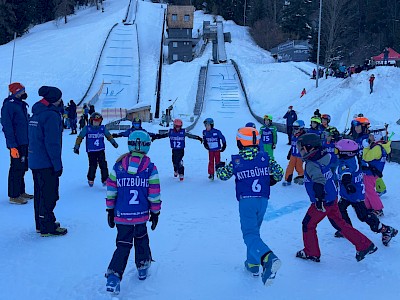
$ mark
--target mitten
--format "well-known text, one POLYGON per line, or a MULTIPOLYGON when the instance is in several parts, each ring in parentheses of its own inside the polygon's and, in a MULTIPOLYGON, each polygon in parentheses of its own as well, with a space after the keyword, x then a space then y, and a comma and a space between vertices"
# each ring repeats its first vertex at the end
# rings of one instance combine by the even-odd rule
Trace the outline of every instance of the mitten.
POLYGON ((356 193, 356 188, 353 184, 349 184, 345 186, 345 188, 348 194, 352 194, 356 193))
POLYGON ((225 144, 227 143, 223 143, 222 147, 220 151, 223 152, 225 151, 227 145, 225 144))
POLYGON ((112 133, 112 137, 115 138, 122 137, 117 133, 112 133))
POLYGON ((17 148, 11 148, 10 150, 10 154, 12 158, 18 158, 20 157, 19 152, 17 148))
POLYGON ((152 223, 151 228, 153 230, 155 230, 156 226, 157 226, 160 213, 161 212, 155 213, 150 211, 150 215, 149 222, 151 222, 152 223))
POLYGON ((63 169, 56 171, 55 172, 54 168, 52 174, 57 177, 61 177, 62 173, 63 173, 63 169))
POLYGON ((114 209, 108 209, 106 210, 108 214, 107 217, 108 224, 110 228, 114 228, 115 227, 114 216, 114 209))
POLYGON ((73 151, 74 153, 79 155, 79 147, 75 146, 73 149, 73 151))
POLYGON ((324 202, 323 199, 318 199, 317 197, 315 204, 316 209, 321 212, 326 212, 326 210, 324 206, 324 202))
POLYGON ((272 144, 272 149, 275 149, 276 148, 276 144, 272 144))

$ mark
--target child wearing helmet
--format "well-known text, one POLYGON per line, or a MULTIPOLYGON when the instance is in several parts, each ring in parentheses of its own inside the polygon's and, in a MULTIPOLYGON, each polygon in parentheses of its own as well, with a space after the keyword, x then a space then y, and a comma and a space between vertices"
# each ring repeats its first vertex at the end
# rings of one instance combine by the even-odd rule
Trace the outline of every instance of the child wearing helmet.
POLYGON ((172 160, 174 171, 174 177, 179 177, 180 181, 184 181, 184 167, 183 162, 185 143, 185 137, 186 137, 200 141, 202 143, 203 140, 200 136, 194 135, 188 132, 182 127, 183 123, 181 119, 175 119, 173 122, 173 128, 166 133, 162 134, 156 134, 152 137, 152 141, 164 138, 169 137, 170 141, 170 146, 172 150, 172 160))
MULTIPOLYGON (((399 231, 390 226, 382 224, 377 216, 369 211, 365 205, 365 194, 364 175, 357 157, 358 151, 358 146, 356 142, 348 139, 342 139, 336 143, 336 146, 339 158, 338 168, 338 172, 340 183, 340 200, 338 204, 342 217, 348 224, 352 225, 351 221, 347 212, 347 208, 351 205, 354 209, 359 220, 368 224, 373 232, 378 233, 382 233, 382 243, 387 247, 393 236, 394 237, 399 231)), ((335 237, 342 237, 340 231, 336 231, 335 237)))
POLYGON ((310 121, 310 127, 311 128, 307 129, 307 133, 313 133, 318 135, 321 136, 323 129, 321 122, 321 119, 317 116, 313 116, 310 121))
POLYGON ((116 249, 110 262, 106 273, 107 281, 106 290, 113 294, 118 294, 120 290, 120 282, 125 271, 132 246, 134 246, 135 254, 135 264, 138 270, 139 280, 145 280, 152 260, 146 223, 148 221, 152 223, 151 227, 152 231, 156 229, 161 208, 160 191, 160 182, 157 168, 147 155, 151 145, 151 139, 146 131, 136 130, 129 135, 128 142, 128 146, 129 152, 121 156, 116 162, 111 171, 107 180, 107 197, 106 202, 108 217, 108 225, 112 228, 117 227, 116 249))
MULTIPOLYGON (((122 132, 117 133, 113 133, 112 136, 114 138, 125 137, 129 137, 129 136, 133 131, 138 130, 142 130, 146 131, 146 130, 142 128, 142 122, 140 118, 138 117, 134 117, 132 121, 132 127, 122 132)), ((156 135, 153 133, 148 132, 151 138, 152 137, 156 135)))
POLYGON ((79 155, 79 151, 80 145, 86 136, 86 150, 88 157, 89 163, 89 167, 87 175, 88 183, 90 187, 93 187, 96 174, 97 166, 101 167, 100 168, 101 174, 101 181, 104 187, 108 176, 108 168, 106 159, 105 154, 105 149, 104 136, 116 149, 118 145, 108 130, 105 126, 101 124, 103 119, 102 114, 95 112, 91 114, 89 121, 89 125, 86 125, 80 132, 76 140, 73 152, 79 155))
POLYGON ((362 143, 363 149, 362 157, 363 161, 363 165, 362 168, 365 173, 364 180, 366 192, 365 197, 365 206, 379 216, 383 216, 383 205, 381 200, 375 189, 377 179, 383 177, 383 171, 388 154, 391 152, 391 141, 384 141, 382 133, 385 129, 385 128, 380 129, 371 127, 368 139, 364 139, 362 143))
POLYGON ((299 151, 305 162, 305 188, 310 198, 311 204, 302 222, 304 248, 296 253, 296 257, 303 259, 319 262, 321 254, 318 242, 317 231, 316 229, 319 222, 327 216, 338 231, 339 230, 356 248, 356 260, 361 261, 367 255, 374 252, 378 249, 370 240, 357 230, 343 220, 339 210, 337 201, 338 195, 331 168, 332 158, 329 153, 324 153, 322 149, 322 145, 320 137, 314 134, 305 134, 298 138, 297 145, 299 151))
POLYGON ((203 138, 204 146, 208 151, 209 156, 208 169, 208 177, 210 180, 214 180, 215 166, 220 162, 221 152, 225 151, 226 147, 226 140, 224 136, 220 130, 214 128, 214 120, 211 118, 206 118, 203 123, 204 123, 206 129, 203 132, 203 138))
POLYGON ((260 129, 260 137, 261 135, 260 144, 260 150, 268 153, 271 158, 274 159, 274 155, 273 153, 277 143, 277 129, 275 125, 272 125, 272 115, 265 115, 264 118, 264 124, 260 129))
POLYGON ((294 180, 295 183, 302 185, 303 183, 304 177, 303 162, 300 154, 296 146, 297 141, 300 136, 306 133, 304 128, 305 126, 304 121, 300 120, 296 120, 293 124, 293 134, 291 140, 291 147, 288 153, 287 158, 289 161, 285 174, 285 180, 282 184, 283 186, 287 186, 291 185, 294 169, 299 174, 294 180))
POLYGON ((247 257, 245 263, 245 268, 254 276, 259 276, 259 268, 262 267, 262 282, 266 285, 271 285, 281 264, 279 259, 263 241, 260 237, 260 228, 268 205, 268 201, 270 194, 270 187, 283 178, 283 170, 275 161, 271 159, 267 153, 259 150, 259 144, 260 136, 256 128, 244 127, 238 130, 236 137, 239 154, 233 155, 230 163, 226 167, 223 162, 217 165, 217 177, 224 181, 229 180, 234 174, 236 189, 236 197, 239 203, 239 211, 241 227, 244 242, 247 247, 247 257))

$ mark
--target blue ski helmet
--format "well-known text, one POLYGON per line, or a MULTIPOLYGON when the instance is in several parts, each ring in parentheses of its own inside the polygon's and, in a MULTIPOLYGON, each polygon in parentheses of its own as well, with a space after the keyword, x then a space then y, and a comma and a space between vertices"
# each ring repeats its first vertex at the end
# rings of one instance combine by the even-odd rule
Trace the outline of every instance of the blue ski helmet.
POLYGON ((208 124, 213 126, 214 124, 214 120, 211 118, 206 118, 203 123, 205 124, 203 125, 207 125, 208 124))
POLYGON ((293 123, 292 127, 293 125, 293 129, 304 129, 305 125, 304 121, 302 120, 297 120, 293 123))
POLYGON ((137 152, 145 154, 147 154, 150 148, 151 143, 151 139, 149 135, 146 131, 142 130, 135 130, 129 135, 128 140, 128 148, 130 152, 137 152))
POLYGON ((256 126, 253 122, 249 122, 247 123, 246 123, 245 127, 257 128, 256 127, 256 126))

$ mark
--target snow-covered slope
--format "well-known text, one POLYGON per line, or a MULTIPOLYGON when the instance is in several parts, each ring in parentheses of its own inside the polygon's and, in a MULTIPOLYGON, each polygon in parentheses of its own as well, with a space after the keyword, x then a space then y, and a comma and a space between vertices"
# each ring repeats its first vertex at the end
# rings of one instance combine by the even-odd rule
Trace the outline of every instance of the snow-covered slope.
MULTIPOLYGON (((246 250, 241 236, 238 208, 234 190, 234 180, 209 182, 207 178, 207 153, 198 141, 187 139, 184 160, 185 180, 180 182, 172 176, 171 152, 167 138, 153 142, 149 155, 159 169, 163 204, 158 227, 149 233, 154 261, 147 281, 138 281, 132 254, 121 286, 120 299, 177 299, 181 300, 226 299, 242 300, 247 299, 398 299, 400 292, 399 236, 395 238, 389 247, 383 247, 380 236, 371 232, 368 226, 357 220, 353 211, 348 209, 354 226, 368 236, 380 249, 357 264, 355 257, 355 250, 347 240, 333 238, 334 229, 326 219, 319 224, 318 231, 322 255, 320 264, 295 259, 294 255, 302 246, 302 220, 309 203, 304 187, 295 185, 285 188, 278 184, 272 188, 269 205, 261 231, 262 237, 283 262, 274 284, 268 288, 263 287, 260 279, 250 277, 243 268, 246 250)), ((63 138, 63 154, 64 170, 60 186, 60 199, 55 210, 56 217, 69 231, 67 236, 56 238, 42 238, 35 232, 32 201, 23 206, 11 206, 7 200, 8 151, 5 147, 4 135, 0 134, 0 236, 1 299, 91 299, 96 300, 111 299, 106 293, 104 273, 114 251, 116 231, 108 228, 105 209, 105 189, 100 185, 98 172, 94 188, 89 188, 86 181, 87 157, 83 152, 78 156, 71 152, 76 139, 65 131, 63 138)), ((85 10, 57 30, 53 22, 37 27, 17 42, 17 54, 19 62, 16 66, 14 79, 26 84, 31 105, 38 100, 35 92, 41 84, 52 84, 62 88, 66 99, 83 94, 90 76, 96 59, 93 54, 99 50, 102 40, 86 44, 93 30, 105 34, 114 21, 124 18, 127 1, 107 0, 105 12, 100 23, 97 11, 85 10), (67 43, 71 57, 64 53, 64 59, 59 58, 59 45, 52 40, 67 43), (83 27, 90 28, 88 36, 84 35, 83 27)), ((267 53, 253 44, 245 30, 228 21, 224 28, 233 33, 233 43, 227 45, 227 58, 234 58, 240 67, 256 112, 260 115, 271 112, 275 117, 283 114, 289 104, 293 104, 302 116, 310 116, 315 108, 312 102, 323 95, 312 97, 324 91, 332 98, 318 105, 321 110, 332 114, 334 123, 342 118, 333 102, 341 100, 345 90, 357 90, 357 77, 344 81, 340 79, 322 80, 319 90, 313 90, 313 82, 299 68, 312 72, 313 64, 271 64, 267 53), (298 99, 303 86, 309 91, 306 97, 298 99), (342 87, 349 81, 354 88, 342 87)), ((399 76, 395 68, 379 68, 374 71, 376 76, 376 94, 368 95, 368 85, 359 74, 359 95, 354 93, 354 102, 363 96, 366 102, 361 111, 374 120, 384 121, 387 116, 395 115, 394 102, 399 89, 396 81, 399 76), (376 103, 393 103, 381 112, 372 105, 376 103)), ((207 62, 203 56, 191 63, 177 63, 166 68, 169 77, 164 86, 165 99, 174 99, 178 96, 176 113, 191 114, 195 102, 191 95, 195 88, 199 66, 207 62)), ((381 221, 399 229, 400 197, 397 192, 400 166, 389 162, 384 173, 388 192, 383 198, 385 216, 381 221)), ((236 152, 235 132, 245 121, 253 121, 245 108, 230 118, 225 117, 206 104, 203 117, 213 117, 227 139, 228 146, 221 159, 225 161, 236 152)), ((121 147, 115 149, 107 143, 106 150, 109 169, 118 157, 127 151, 126 139, 122 138, 117 140, 121 147)), ((287 149, 285 136, 279 134, 275 157, 285 169, 287 149)), ((9 44, 0 47, 0 66, 9 66, 4 56, 12 49, 9 44)), ((0 72, 0 83, 6 96, 8 79, 6 74, 0 72)), ((28 192, 33 192, 32 176, 29 171, 25 177, 28 192)), ((157 125, 145 124, 145 128, 152 132, 156 131, 157 125)), ((193 131, 200 134, 201 123, 193 131)))

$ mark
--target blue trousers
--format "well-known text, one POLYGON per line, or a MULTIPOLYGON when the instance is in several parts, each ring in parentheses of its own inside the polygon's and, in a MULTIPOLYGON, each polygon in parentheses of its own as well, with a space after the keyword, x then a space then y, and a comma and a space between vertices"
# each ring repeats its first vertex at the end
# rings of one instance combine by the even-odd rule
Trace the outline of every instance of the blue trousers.
POLYGON ((260 236, 260 229, 268 204, 268 198, 248 198, 246 199, 241 199, 239 202, 239 210, 241 226, 242 233, 244 241, 247 247, 247 262, 251 264, 261 264, 261 257, 271 249, 263 242, 260 236))

